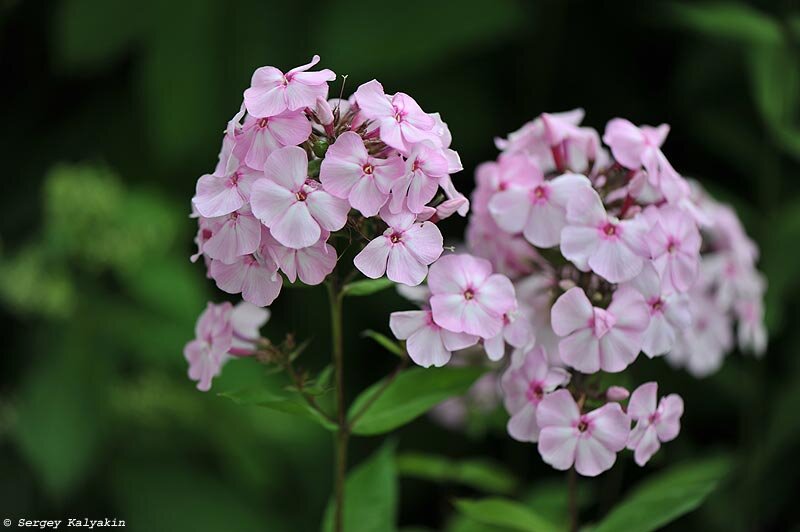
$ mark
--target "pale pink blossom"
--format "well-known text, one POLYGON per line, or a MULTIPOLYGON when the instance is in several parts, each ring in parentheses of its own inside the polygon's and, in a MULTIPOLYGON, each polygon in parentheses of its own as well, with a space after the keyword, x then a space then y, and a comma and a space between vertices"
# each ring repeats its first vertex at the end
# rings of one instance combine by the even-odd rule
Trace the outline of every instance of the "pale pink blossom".
POLYGON ((404 175, 405 167, 401 157, 395 154, 384 159, 370 156, 360 136, 353 132, 343 132, 328 149, 321 165, 320 180, 325 190, 337 198, 347 199, 352 207, 358 210, 366 217, 375 216, 387 201, 393 183, 404 175))
POLYGON ((616 117, 607 124, 603 140, 610 148, 614 157, 621 165, 634 170, 642 167, 646 170, 648 182, 660 191, 669 202, 676 202, 689 195, 690 190, 688 184, 674 169, 667 160, 660 148, 669 133, 669 125, 663 124, 655 128, 650 126, 635 127, 630 121, 616 117))
POLYGON ((595 373, 600 370, 608 372, 619 372, 623 370, 635 360, 642 346, 642 338, 649 322, 649 314, 647 305, 641 294, 632 288, 623 286, 615 291, 611 303, 606 310, 593 306, 581 287, 574 287, 563 294, 554 304, 551 311, 551 321, 553 329, 562 338, 559 344, 559 354, 564 363, 584 373, 595 373))
POLYGON ((385 208, 380 214, 389 226, 384 233, 371 241, 354 259, 355 266, 368 277, 375 279, 387 274, 390 280, 412 286, 420 284, 428 273, 428 266, 438 259, 443 251, 443 238, 437 226, 431 222, 416 222, 415 214, 408 212, 393 214, 385 208))
POLYGON ((390 327, 395 337, 401 340, 406 340, 406 349, 411 359, 417 364, 424 367, 434 366, 439 367, 448 363, 453 351, 461 350, 474 345, 478 342, 478 337, 461 332, 454 332, 444 329, 436 324, 430 310, 393 312, 390 317, 390 327))
POLYGON ((684 403, 681 397, 675 393, 661 398, 657 405, 657 382, 648 382, 638 387, 631 395, 627 410, 629 416, 636 424, 628 437, 627 448, 634 451, 635 462, 640 466, 644 466, 659 449, 661 444, 675 439, 680 431, 680 421, 684 408, 684 403))
POLYGON ((661 355, 670 351, 679 332, 688 327, 691 322, 691 317, 688 300, 685 295, 675 293, 671 290, 665 288, 654 267, 647 264, 639 275, 628 284, 641 294, 648 306, 650 318, 649 324, 642 337, 642 351, 650 358, 661 355))
POLYGON ((375 122, 379 130, 380 139, 386 144, 406 155, 410 153, 414 145, 425 141, 430 142, 435 146, 441 146, 441 140, 435 130, 436 122, 434 118, 424 112, 419 106, 415 100, 406 94, 399 92, 390 97, 385 94, 382 85, 375 79, 360 86, 356 91, 354 96, 361 113, 367 119, 375 122))
POLYGON ((209 269, 209 275, 216 281, 217 287, 228 293, 234 294, 241 293, 244 300, 261 307, 268 306, 277 298, 282 286, 282 279, 278 272, 278 266, 263 247, 256 253, 240 257, 235 261, 229 264, 216 260, 212 260, 209 269))
POLYGON ((734 308, 738 320, 737 325, 737 336, 739 348, 752 351, 755 355, 760 356, 764 354, 767 344, 767 332, 764 320, 763 300, 759 297, 753 297, 737 301, 734 308))
POLYGON ((501 154, 496 162, 492 161, 480 164, 476 170, 476 177, 477 187, 473 194, 473 202, 476 213, 488 213, 490 200, 498 193, 513 188, 527 188, 544 180, 544 174, 534 158, 524 154, 512 153, 510 154, 501 154))
POLYGON ((434 318, 437 324, 453 332, 463 332, 485 338, 490 338, 498 334, 503 328, 503 315, 516 304, 513 286, 508 278, 500 274, 492 274, 491 264, 486 260, 464 254, 462 255, 448 255, 439 259, 430 269, 428 284, 432 294, 430 302, 434 318))
POLYGON ((422 212, 426 204, 434 198, 439 187, 440 181, 448 172, 448 163, 441 150, 419 145, 413 149, 408 158, 404 175, 392 183, 392 198, 389 205, 392 212, 397 213, 407 209, 416 214, 422 212))
POLYGON ((493 337, 484 339, 483 345, 487 355, 490 360, 495 361, 502 359, 505 353, 505 347, 506 343, 515 348, 522 348, 536 341, 527 315, 517 309, 516 306, 503 314, 503 326, 501 331, 493 337))
POLYGON ((690 310, 692 317, 692 322, 681 334, 677 336, 673 347, 667 355, 667 360, 674 365, 686 367, 690 374, 698 378, 709 376, 719 369, 727 353, 733 346, 734 340, 732 330, 732 321, 726 307, 721 306, 711 295, 700 291, 692 291, 690 295, 690 310))
POLYGON ((209 219, 208 226, 211 230, 211 235, 202 245, 202 252, 210 258, 227 263, 232 263, 240 256, 254 253, 258 248, 261 241, 261 223, 253 216, 249 206, 245 206, 225 216, 209 219))
POLYGON ((504 234, 502 239, 497 237, 502 231, 491 216, 487 213, 481 213, 476 209, 470 217, 466 233, 466 239, 468 247, 473 254, 490 261, 495 271, 508 276, 513 279, 531 273, 535 270, 534 265, 541 260, 535 248, 528 243, 522 236, 504 234))
POLYGON ((188 374, 190 379, 197 381, 197 389, 201 391, 209 391, 212 379, 220 374, 221 368, 227 357, 227 353, 233 342, 233 329, 229 318, 233 308, 230 303, 214 304, 209 302, 204 312, 200 315, 195 328, 195 339, 189 342, 184 349, 184 356, 189 364, 188 374))
POLYGON ((655 222, 653 228, 647 236, 651 256, 664 284, 666 289, 671 289, 678 292, 684 292, 690 289, 696 280, 699 268, 701 237, 695 221, 690 215, 677 207, 665 206, 657 210, 657 214, 653 215, 655 222))
POLYGON ((597 193, 593 189, 581 187, 575 190, 567 206, 567 224, 561 232, 561 250, 563 255, 580 269, 586 272, 590 269, 610 282, 617 283, 629 280, 639 274, 649 254, 645 237, 648 227, 642 217, 621 221, 607 214, 597 193))
MULTIPOLYGON (((543 168, 550 169, 555 167, 553 161, 551 148, 553 139, 552 127, 546 127, 543 115, 525 124, 518 130, 509 134, 507 139, 495 139, 496 148, 509 153, 526 153, 535 157, 539 161, 543 168)), ((573 110, 559 113, 547 113, 551 123, 557 121, 562 125, 567 124, 573 127, 577 128, 583 119, 585 114, 583 109, 578 108, 573 110)))
POLYGON ((566 210, 569 199, 581 188, 590 189, 591 183, 585 176, 577 174, 565 174, 546 182, 540 174, 534 174, 523 187, 513 186, 493 195, 488 205, 490 212, 497 223, 503 230, 513 234, 522 232, 525 238, 535 246, 548 248, 559 244, 562 229, 566 226, 566 210))
POLYGON ((272 117, 278 115, 287 110, 294 111, 314 106, 318 98, 326 99, 328 90, 327 82, 335 80, 336 75, 329 69, 313 72, 307 71, 321 60, 318 55, 314 55, 310 63, 294 68, 285 74, 277 68, 269 66, 259 68, 252 74, 251 87, 244 91, 244 102, 248 112, 256 117, 272 117))
POLYGON ((192 200, 193 205, 202 216, 209 218, 227 215, 239 209, 249 201, 252 185, 260 177, 261 173, 239 163, 239 159, 232 155, 228 158, 226 166, 212 174, 203 175, 198 180, 196 186, 196 193, 192 200))
POLYGON ((544 461, 559 470, 567 470, 574 465, 577 472, 585 476, 596 476, 612 467, 616 460, 616 453, 624 449, 630 432, 630 421, 618 403, 608 403, 583 415, 569 391, 560 389, 545 396, 539 404, 536 413, 536 419, 540 429, 538 444, 538 449, 544 461))
POLYGON ((319 240, 323 230, 334 231, 341 229, 346 223, 349 207, 347 202, 333 196, 322 188, 319 182, 307 179, 308 161, 305 151, 298 147, 284 147, 273 152, 267 159, 264 166, 264 177, 257 180, 253 185, 251 196, 251 205, 253 212, 271 231, 272 236, 283 245, 297 249, 311 246, 319 240))
POLYGON ((334 269, 338 258, 335 248, 327 243, 328 234, 324 233, 318 242, 305 248, 295 249, 283 246, 274 241, 269 248, 270 252, 281 271, 285 274, 288 280, 293 283, 299 278, 302 283, 311 286, 321 284, 334 269))
POLYGON ((510 366, 503 375, 501 381, 505 407, 511 416, 507 426, 508 434, 517 441, 537 442, 539 433, 539 427, 536 420, 536 410, 539 404, 546 394, 554 391, 557 387, 565 385, 569 382, 570 376, 568 372, 562 368, 550 366, 543 348, 537 347, 524 352, 521 364, 510 366))
POLYGON ((245 163, 251 168, 261 170, 269 154, 282 147, 299 145, 307 140, 311 133, 311 123, 302 111, 286 111, 278 115, 260 118, 250 115, 245 120, 241 142, 246 143, 248 147, 245 158, 245 163))
POLYGON ((233 330, 233 340, 231 353, 245 353, 254 350, 260 337, 260 329, 266 324, 269 319, 271 314, 269 309, 259 307, 248 302, 242 301, 236 305, 230 315, 230 319, 233 330))

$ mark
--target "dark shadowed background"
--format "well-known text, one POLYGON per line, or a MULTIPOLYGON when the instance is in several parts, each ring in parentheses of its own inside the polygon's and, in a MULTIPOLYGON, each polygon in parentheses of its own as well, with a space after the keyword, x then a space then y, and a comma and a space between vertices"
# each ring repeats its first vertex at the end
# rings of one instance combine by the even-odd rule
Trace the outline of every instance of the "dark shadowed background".
MULTIPOLYGON (((318 529, 331 484, 330 435, 315 425, 266 410, 237 406, 214 393, 266 380, 278 388, 282 382, 247 360, 230 363, 207 395, 194 390, 181 352, 207 299, 224 300, 199 265, 189 263, 195 226, 187 216, 196 178, 214 168, 224 123, 237 111, 254 68, 267 64, 286 70, 320 53, 323 66, 348 75, 346 92, 375 77, 391 92, 408 91, 428 112, 439 111, 449 125, 466 170, 454 178, 461 191, 471 191, 475 165, 497 156, 492 142, 542 112, 585 107, 587 124, 601 129, 615 115, 646 124, 670 123, 672 130, 664 150, 678 171, 701 180, 717 197, 733 203, 762 251, 760 266, 768 277, 767 316, 771 344, 763 361, 733 352, 720 373, 700 381, 643 356, 633 368, 635 382, 657 377, 664 393, 679 392, 687 401, 682 434, 642 470, 626 455, 611 473, 581 484, 591 500, 584 508, 585 520, 599 517, 640 479, 669 464, 722 452, 733 455, 734 474, 703 508, 670 525, 672 530, 787 530, 800 521, 796 496, 800 487, 800 326, 800 249, 800 9, 795 2, 715 3, 463 1, 323 2, 60 0, 0 2, 0 106, 4 123, 0 136, 3 167, 0 200, 0 518, 118 517, 136 531, 301 531, 318 529)), ((423 417, 392 436, 399 452, 422 451, 462 459, 483 457, 504 465, 514 493, 553 513, 564 507, 563 477, 543 464, 534 446, 514 442, 504 434, 501 412, 460 432, 446 429, 423 417)), ((390 292, 345 306, 348 397, 391 370, 393 358, 356 333, 365 328, 388 331, 388 312, 411 306, 390 292)), ((454 513, 451 499, 476 492, 458 482, 434 483, 401 473, 398 518, 402 527, 459 531, 486 530, 454 513)), ((289 332, 314 340, 300 363, 317 371, 326 364, 328 327, 323 288, 285 290, 264 333, 276 339, 289 332)), ((382 443, 379 437, 353 442, 350 462, 357 465, 382 443)), ((452 240, 462 235, 464 223, 456 218, 442 226, 452 240)))

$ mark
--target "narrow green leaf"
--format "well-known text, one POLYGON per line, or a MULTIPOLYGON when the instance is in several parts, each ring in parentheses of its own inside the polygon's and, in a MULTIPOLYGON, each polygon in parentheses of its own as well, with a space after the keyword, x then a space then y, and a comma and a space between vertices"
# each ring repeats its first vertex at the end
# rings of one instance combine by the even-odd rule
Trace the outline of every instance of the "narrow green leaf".
POLYGON ((277 411, 298 416, 316 422, 324 428, 333 431, 337 429, 336 425, 310 406, 299 394, 295 393, 285 396, 277 395, 262 388, 249 388, 230 392, 221 393, 218 395, 229 399, 240 405, 257 406, 271 409, 277 411))
POLYGON ((777 44, 783 41, 781 28, 776 20, 754 8, 743 4, 732 2, 711 4, 697 4, 681 3, 673 4, 670 9, 672 17, 681 25, 702 34, 717 38, 723 38, 749 45, 777 44))
POLYGON ((453 461, 442 456, 419 453, 406 453, 397 457, 397 464, 399 475, 417 478, 438 482, 449 482, 458 483, 491 493, 508 494, 513 491, 517 483, 513 475, 506 469, 502 465, 485 460, 473 460, 453 461))
POLYGON ((648 479, 607 515, 591 532, 647 532, 656 530, 699 507, 731 469, 731 461, 726 455, 713 458, 694 461, 677 466, 648 479))
POLYGON ((344 286, 342 292, 344 296, 366 296, 381 291, 395 285, 393 282, 386 278, 380 278, 378 279, 366 279, 353 282, 344 286))
MULTIPOLYGON (((385 444, 365 462, 361 464, 349 473, 345 484, 344 529, 348 532, 390 532, 396 530, 396 521, 398 493, 397 478, 394 455, 394 444, 390 442, 385 444)), ((321 528, 323 532, 333 531, 334 510, 332 500, 327 507, 321 528)))
POLYGON ((402 358, 405 357, 405 351, 399 343, 378 332, 369 329, 362 332, 362 336, 365 337, 370 338, 390 352, 402 358))
MULTIPOLYGON (((373 435, 388 432, 413 420, 446 399, 465 393, 479 376, 485 372, 487 368, 471 367, 446 367, 444 368, 414 368, 400 373, 396 378, 357 421, 353 427, 353 433, 361 435, 373 435)), ((356 398, 349 411, 348 417, 351 418, 363 408, 383 386, 383 381, 379 381, 363 392, 356 398)))
POLYGON ((558 528, 519 502, 501 498, 487 498, 478 500, 460 499, 455 502, 457 509, 466 516, 480 523, 497 527, 502 527, 521 532, 556 532, 558 528))

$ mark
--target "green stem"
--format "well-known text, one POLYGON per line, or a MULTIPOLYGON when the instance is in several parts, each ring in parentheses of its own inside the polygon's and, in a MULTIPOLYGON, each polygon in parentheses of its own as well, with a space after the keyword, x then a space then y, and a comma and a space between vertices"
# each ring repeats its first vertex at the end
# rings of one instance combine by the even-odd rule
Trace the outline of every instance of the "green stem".
POLYGON ((570 531, 574 532, 578 532, 578 519, 577 496, 577 476, 576 471, 573 466, 568 473, 568 492, 569 502, 570 524, 570 531))
POLYGON ((347 448, 349 436, 349 428, 346 417, 344 395, 342 321, 342 295, 338 285, 335 281, 329 281, 327 285, 330 308, 332 335, 332 356, 334 364, 336 396, 336 412, 338 429, 335 436, 335 499, 334 532, 343 532, 343 521, 347 459, 347 448))

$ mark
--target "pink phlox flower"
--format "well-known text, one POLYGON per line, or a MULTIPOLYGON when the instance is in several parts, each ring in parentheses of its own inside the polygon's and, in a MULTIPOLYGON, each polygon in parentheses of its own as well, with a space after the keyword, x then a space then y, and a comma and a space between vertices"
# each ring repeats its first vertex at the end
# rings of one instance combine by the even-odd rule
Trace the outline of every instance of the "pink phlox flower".
POLYGON ((393 312, 390 317, 390 327, 395 337, 401 340, 406 340, 406 348, 411 359, 417 364, 424 367, 434 366, 439 367, 449 363, 453 351, 461 350, 474 345, 478 342, 478 337, 460 332, 454 332, 444 329, 437 325, 430 310, 411 311, 393 312))
POLYGON ((744 350, 750 350, 757 356, 763 355, 766 349, 767 343, 767 333, 764 321, 764 312, 763 303, 761 297, 755 297, 738 300, 734 306, 737 319, 737 336, 739 347, 744 350))
POLYGON ((638 291, 644 298, 649 310, 650 320, 642 339, 642 351, 650 358, 664 354, 670 351, 679 332, 689 326, 691 322, 691 316, 688 299, 685 295, 676 293, 665 287, 654 267, 647 264, 639 275, 627 284, 638 291))
POLYGON ((602 140, 609 146, 615 159, 624 166, 630 169, 637 169, 642 167, 646 170, 649 183, 660 191, 669 202, 674 203, 689 195, 690 191, 688 184, 674 169, 668 161, 660 148, 669 133, 669 127, 666 123, 656 127, 646 126, 636 127, 630 121, 616 117, 608 123, 602 140))
POLYGON ((271 230, 272 236, 283 245, 297 249, 311 246, 319 240, 323 230, 334 231, 341 229, 346 223, 349 210, 349 203, 326 192, 319 182, 307 178, 308 168, 308 160, 305 151, 298 147, 283 147, 271 153, 264 165, 264 176, 254 183, 251 195, 252 212, 271 230))
POLYGON ((696 291, 689 293, 692 322, 681 334, 677 336, 673 347, 667 355, 667 359, 672 365, 685 367, 690 374, 698 378, 703 378, 714 373, 720 368, 727 353, 733 346, 732 321, 727 308, 722 306, 711 295, 696 291))
POLYGON ((568 389, 560 389, 545 396, 539 404, 536 413, 536 419, 540 429, 538 444, 538 450, 544 461, 558 470, 567 470, 574 465, 577 472, 585 476, 596 476, 612 467, 616 460, 616 453, 624 449, 630 432, 630 421, 618 403, 608 403, 583 415, 568 389))
POLYGON ((657 382, 648 382, 638 387, 631 395, 627 411, 630 417, 636 424, 628 437, 627 448, 634 451, 634 459, 639 466, 644 466, 659 449, 661 443, 665 443, 676 438, 680 431, 680 421, 684 408, 684 403, 681 397, 675 393, 661 398, 657 405, 657 382))
POLYGON ((506 311, 503 315, 503 325, 501 331, 496 335, 490 338, 484 339, 483 345, 487 355, 490 360, 495 361, 502 359, 505 353, 505 347, 506 343, 515 348, 522 348, 526 346, 531 345, 535 342, 535 337, 528 316, 523 310, 519 309, 515 307, 506 311))
POLYGON ((491 338, 502 331, 505 311, 516 306, 514 288, 507 276, 492 273, 491 262, 470 255, 462 254, 442 257, 430 267, 428 283, 432 296, 430 303, 435 321, 442 327, 454 332, 461 332, 486 338, 491 338))
POLYGON ((448 218, 459 211, 464 206, 469 204, 469 201, 463 196, 447 199, 435 207, 425 206, 420 213, 418 213, 416 217, 417 221, 428 221, 437 222, 448 218))
POLYGON ((329 235, 324 231, 319 241, 311 246, 299 249, 290 248, 282 245, 273 239, 269 247, 271 255, 288 280, 293 283, 299 278, 302 283, 311 286, 321 284, 325 279, 335 268, 338 258, 335 248, 326 242, 329 235))
MULTIPOLYGON (((450 200, 458 200, 460 203, 456 211, 461 217, 465 217, 469 211, 470 207, 470 203, 464 195, 458 191, 453 183, 450 175, 448 174, 440 178, 439 185, 444 192, 447 199, 450 200)), ((452 172, 449 168, 447 172, 452 172)))
POLYGON ((218 260, 227 263, 232 263, 240 256, 254 253, 258 248, 261 241, 261 230, 262 226, 259 220, 254 217, 248 204, 238 210, 226 215, 208 220, 206 231, 210 231, 210 235, 202 246, 202 250, 209 258, 218 260))
POLYGON ((543 178, 532 180, 523 187, 512 186, 501 192, 494 194, 489 203, 489 210, 496 222, 503 230, 513 234, 522 233, 527 240, 537 247, 552 247, 559 244, 562 229, 566 226, 566 213, 568 200, 581 188, 591 188, 591 183, 585 176, 577 174, 565 174, 546 182, 543 178))
POLYGON ((233 154, 227 158, 225 167, 217 170, 214 174, 207 174, 199 177, 196 187, 196 193, 192 200, 193 205, 202 216, 209 218, 226 215, 239 209, 249 201, 252 185, 260 177, 260 173, 245 165, 240 165, 238 158, 233 154))
POLYGON ((379 158, 369 155, 361 137, 353 132, 343 132, 329 148, 321 165, 320 180, 325 190, 337 198, 347 199, 352 207, 358 210, 366 217, 375 216, 387 201, 393 183, 405 174, 405 166, 400 155, 391 155, 387 158, 379 158))
POLYGON ((391 211, 395 213, 401 212, 405 208, 416 214, 422 212, 426 204, 433 199, 439 187, 441 178, 447 175, 448 163, 441 150, 419 145, 414 148, 406 162, 405 172, 403 177, 393 182, 391 189, 392 197, 389 204, 391 211))
POLYGON ((545 395, 568 383, 570 379, 569 373, 561 367, 551 367, 548 363, 546 353, 542 347, 537 347, 524 352, 524 358, 519 365, 509 367, 502 376, 501 383, 505 407, 511 416, 507 425, 508 434, 516 440, 526 442, 537 442, 539 434, 539 427, 536 420, 536 409, 545 395))
POLYGON ((385 94, 382 86, 376 79, 359 86, 354 95, 361 113, 366 119, 374 121, 379 131, 380 138, 384 143, 407 156, 415 145, 424 142, 429 142, 438 147, 441 147, 441 139, 434 129, 436 125, 436 120, 422 110, 415 100, 406 94, 399 92, 390 97, 385 94))
POLYGON ((654 264, 659 272, 666 289, 671 289, 678 292, 685 292, 693 286, 698 274, 700 258, 701 237, 696 223, 690 215, 677 207, 667 206, 656 209, 652 207, 647 209, 654 213, 654 224, 647 237, 650 251, 654 264))
POLYGON ((561 249, 563 256, 572 262, 583 271, 591 270, 612 283, 624 282, 631 279, 640 273, 646 258, 649 258, 649 251, 645 237, 649 228, 643 216, 621 221, 613 216, 608 215, 596 191, 590 188, 578 187, 567 205, 567 224, 561 232, 561 249))
POLYGON ((501 154, 496 162, 492 161, 480 164, 476 170, 476 177, 477 187, 473 195, 473 202, 476 212, 485 213, 490 212, 489 203, 497 193, 512 189, 524 189, 532 187, 544 181, 544 175, 541 169, 534 159, 526 154, 513 153, 511 154, 501 154))
POLYGON ((248 302, 242 301, 236 305, 230 315, 230 319, 233 331, 233 349, 242 352, 251 351, 256 348, 256 344, 260 336, 260 330, 267 322, 270 318, 271 314, 269 309, 259 307, 248 302))
POLYGON ((219 224, 219 218, 205 218, 196 213, 196 209, 192 205, 193 211, 192 217, 197 218, 198 224, 198 229, 194 241, 197 247, 197 252, 190 256, 190 261, 193 263, 197 261, 202 255, 207 263, 209 259, 204 253, 203 248, 205 244, 213 236, 214 232, 219 224))
POLYGON ((282 147, 299 145, 308 139, 312 131, 311 123, 302 111, 286 111, 278 115, 260 118, 248 114, 245 121, 240 142, 246 143, 247 147, 245 162, 251 168, 261 170, 269 154, 282 147))
POLYGON ((244 91, 244 102, 248 112, 255 117, 272 117, 278 115, 287 110, 294 111, 314 106, 318 98, 326 99, 328 91, 327 82, 336 80, 336 75, 329 69, 313 72, 307 71, 321 60, 318 55, 314 55, 310 63, 294 68, 285 74, 277 68, 269 66, 258 68, 254 73, 251 80, 251 87, 244 91))
MULTIPOLYGON (((552 132, 545 127, 545 122, 542 115, 524 125, 518 130, 509 134, 507 139, 495 138, 495 143, 498 149, 510 153, 526 153, 534 157, 544 170, 548 171, 554 169, 554 165, 551 148, 552 132)), ((549 113, 550 121, 556 121, 576 127, 581 123, 585 114, 583 109, 578 108, 573 110, 559 113, 549 113)))
POLYGON ((554 332, 563 338, 559 343, 559 354, 564 363, 584 373, 595 373, 600 370, 613 373, 622 371, 635 360, 642 346, 642 338, 649 322, 648 306, 640 293, 630 287, 622 286, 615 291, 608 309, 594 308, 581 287, 574 287, 563 294, 554 304, 551 311, 551 322, 554 332))
POLYGON ((188 374, 189 378, 197 382, 197 389, 201 391, 209 391, 212 379, 220 373, 222 365, 227 358, 227 354, 233 343, 233 330, 230 320, 230 316, 233 307, 230 303, 214 304, 209 302, 206 308, 198 319, 195 329, 195 339, 189 342, 184 349, 184 356, 189 364, 188 374))
POLYGON ((260 307, 269 306, 279 295, 282 285, 282 279, 278 272, 278 266, 266 248, 267 244, 262 237, 262 246, 255 253, 239 257, 233 262, 229 264, 216 260, 212 260, 209 269, 209 275, 213 278, 220 289, 228 293, 235 294, 241 293, 244 300, 260 307))
POLYGON ((420 284, 428 273, 428 266, 438 259, 443 251, 443 237, 437 226, 430 221, 416 222, 415 214, 408 212, 393 214, 385 207, 381 212, 381 217, 389 226, 382 234, 371 241, 354 259, 355 266, 366 276, 374 279, 382 277, 385 273, 390 280, 412 286, 420 284))

